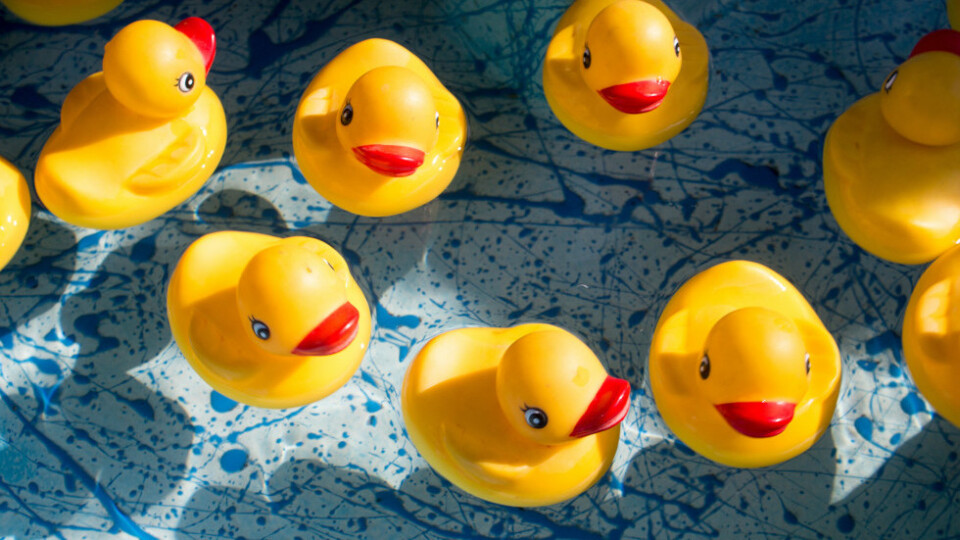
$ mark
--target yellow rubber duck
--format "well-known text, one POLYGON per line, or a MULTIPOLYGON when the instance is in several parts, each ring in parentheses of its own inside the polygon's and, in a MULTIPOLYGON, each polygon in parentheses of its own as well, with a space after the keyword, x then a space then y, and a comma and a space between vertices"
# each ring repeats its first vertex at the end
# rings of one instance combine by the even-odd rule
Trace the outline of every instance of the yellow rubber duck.
POLYGON ((844 232, 865 250, 877 256, 897 263, 918 264, 935 258, 960 240, 960 31, 938 30, 921 39, 905 62, 887 76, 880 91, 858 101, 834 122, 827 135, 823 155, 824 185, 830 209, 844 232))
POLYGON ((25 20, 36 25, 49 26, 58 26, 74 24, 84 22, 101 16, 112 10, 120 4, 123 0, 0 0, 11 12, 25 20))
POLYGON ((734 467, 761 467, 786 461, 812 446, 829 425, 837 401, 841 376, 841 362, 837 345, 806 300, 787 280, 763 265, 745 261, 731 261, 709 268, 687 281, 668 302, 654 332, 649 362, 652 392, 658 408, 667 425, 682 442, 709 459, 734 467))
POLYGON ((939 414, 956 426, 960 428, 960 390, 957 383, 960 378, 960 357, 956 354, 960 347, 960 266, 960 246, 955 246, 947 251, 926 269, 913 291, 907 307, 903 325, 902 338, 904 356, 911 374, 919 390, 939 414))
POLYGON ((307 237, 280 238, 249 232, 222 231, 205 235, 193 243, 182 256, 170 281, 167 300, 169 322, 176 342, 195 371, 217 391, 237 401, 258 407, 283 408, 303 406, 325 397, 344 385, 356 371, 369 345, 371 329, 370 311, 363 292, 352 278, 344 258, 326 243, 307 237))
POLYGON ((294 121, 293 146, 297 162, 306 179, 323 197, 344 210, 364 216, 388 216, 408 211, 435 199, 451 182, 459 166, 467 134, 467 123, 461 105, 422 61, 402 46, 384 39, 369 39, 348 47, 319 71, 301 98, 294 121))
POLYGON ((569 332, 547 324, 526 324, 510 328, 470 328, 447 332, 431 340, 414 359, 407 372, 402 389, 402 408, 406 430, 417 449, 437 472, 468 493, 498 504, 527 507, 553 504, 574 497, 589 488, 609 469, 619 442, 619 425, 628 411, 631 387, 627 381, 610 377, 591 350, 569 332))
POLYGON ((35 173, 35 187, 42 202, 53 214, 74 225, 104 229, 124 228, 146 222, 178 205, 199 190, 214 171, 224 151, 227 133, 224 112, 217 95, 206 86, 206 76, 215 55, 215 38, 212 28, 203 20, 192 16, 173 27, 157 21, 141 20, 124 27, 105 47, 102 71, 84 79, 67 95, 61 110, 61 123, 43 147, 35 173))
POLYGON ((0 156, 0 270, 8 264, 20 247, 26 235, 31 215, 31 202, 29 189, 25 179, 16 167, 0 156))
POLYGON ((705 40, 696 28, 683 21, 660 0, 576 0, 561 18, 547 51, 543 69, 544 92, 548 103, 556 116, 567 129, 592 144, 612 150, 633 151, 652 147, 673 137, 682 131, 699 115, 707 95, 709 54, 705 40))

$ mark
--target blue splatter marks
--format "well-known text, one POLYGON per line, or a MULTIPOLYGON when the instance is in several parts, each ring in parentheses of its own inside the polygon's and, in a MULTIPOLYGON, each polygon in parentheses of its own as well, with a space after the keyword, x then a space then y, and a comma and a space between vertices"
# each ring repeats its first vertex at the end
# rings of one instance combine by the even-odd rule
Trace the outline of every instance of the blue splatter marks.
POLYGON ((210 398, 210 406, 216 411, 222 413, 228 412, 234 409, 238 404, 237 402, 223 395, 216 391, 211 391, 210 398))
POLYGON ((911 392, 900 401, 901 409, 907 414, 912 415, 921 412, 926 412, 927 408, 923 399, 915 392, 911 392))
POLYGON ((858 360, 857 364, 860 369, 864 371, 871 372, 875 371, 878 365, 878 363, 874 361, 870 360, 858 360))
POLYGON ((246 451, 242 449, 231 449, 223 454, 220 460, 220 465, 223 470, 228 473, 233 473, 238 472, 243 469, 246 464, 248 457, 248 455, 246 451))
POLYGON ((375 317, 377 326, 384 329, 394 330, 398 330, 401 326, 413 329, 417 328, 420 324, 420 318, 415 315, 409 315, 397 316, 390 313, 378 302, 375 307, 375 317))
POLYGON ((891 351, 898 362, 902 360, 901 337, 891 330, 888 330, 866 341, 865 345, 865 349, 868 354, 872 356, 878 355, 886 351, 891 351))
POLYGON ((131 251, 130 258, 136 262, 143 262, 150 261, 155 255, 156 251, 155 236, 148 236, 135 243, 131 251))
MULTIPOLYGON (((943 4, 909 2, 775 2, 673 2, 710 42, 714 72, 706 108, 694 125, 666 145, 643 152, 608 152, 578 141, 555 119, 544 99, 538 73, 550 31, 568 4, 521 0, 391 4, 369 0, 244 3, 237 18, 237 2, 186 0, 178 10, 203 16, 229 37, 222 44, 228 63, 215 63, 210 82, 224 101, 232 129, 222 168, 196 198, 141 227, 97 233, 52 225, 41 208, 24 249, 0 276, 0 342, 17 360, 1 363, 5 394, 35 430, 20 430, 0 400, 1 432, 32 468, 0 486, 0 524, 13 537, 139 534, 135 527, 192 537, 364 536, 749 537, 922 536, 912 523, 930 524, 927 536, 956 536, 960 522, 942 511, 955 498, 960 461, 956 434, 936 415, 920 434, 915 400, 896 406, 914 388, 904 375, 897 330, 906 299, 922 268, 885 264, 856 247, 831 220, 822 189, 821 151, 824 133, 838 114, 858 97, 872 91, 932 21, 943 21, 943 4), (707 265, 736 257, 760 261, 789 276, 819 312, 842 348, 846 378, 834 425, 848 436, 818 445, 784 466, 742 471, 717 466, 668 437, 647 391, 637 387, 625 430, 651 436, 624 438, 612 473, 581 497, 550 509, 522 510, 487 504, 454 488, 432 471, 421 469, 396 409, 408 349, 445 329, 470 325, 504 326, 511 315, 572 327, 597 346, 609 371, 641 377, 656 316, 682 281, 707 265), (379 318, 369 356, 348 390, 291 414, 245 407, 214 393, 193 375, 171 342, 162 297, 178 256, 198 235, 224 229, 319 236, 345 251, 379 318), (420 54, 461 99, 473 129, 460 171, 445 196, 422 210, 384 219, 361 218, 331 208, 309 187, 289 155, 289 121, 300 94, 318 69, 347 43, 375 35, 395 39, 420 54), (840 484, 862 490, 827 510, 823 503, 840 484), (77 463, 72 469, 39 442, 41 434, 77 463), (254 455, 239 450, 238 438, 269 441, 254 455), (30 358, 54 359, 62 372, 30 362, 30 358), (262 463, 271 483, 251 481, 262 463)), ((104 42, 130 18, 130 9, 98 20, 89 32, 50 32, 17 22, 0 9, 3 87, 12 98, 0 139, 0 153, 30 168, 54 125, 69 83, 98 70, 104 42), (56 70, 36 70, 34 54, 63 59, 56 70)), ((136 17, 170 19, 170 1, 150 0, 136 5, 136 17)))
POLYGON ((841 532, 845 534, 851 533, 854 529, 855 525, 855 521, 852 515, 846 514, 837 519, 837 529, 841 532))
POLYGON ((870 441, 872 440, 873 427, 873 423, 869 418, 862 416, 855 420, 854 425, 856 430, 865 440, 870 441))
POLYGON ((62 374, 59 364, 56 361, 48 359, 39 359, 33 358, 28 360, 35 365, 39 371, 46 374, 55 375, 59 378, 62 374))

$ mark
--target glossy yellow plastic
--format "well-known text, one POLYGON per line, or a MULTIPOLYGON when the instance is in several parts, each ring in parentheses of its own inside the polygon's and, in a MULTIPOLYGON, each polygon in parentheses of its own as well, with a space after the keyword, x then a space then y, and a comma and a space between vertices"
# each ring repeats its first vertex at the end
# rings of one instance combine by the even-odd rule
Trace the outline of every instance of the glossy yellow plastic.
POLYGON ((347 48, 319 71, 302 96, 294 119, 293 146, 296 160, 307 181, 325 198, 335 205, 352 213, 369 216, 388 216, 408 211, 435 199, 451 182, 459 166, 467 134, 467 122, 461 105, 422 61, 402 46, 384 39, 369 39, 347 48), (422 153, 422 164, 389 174, 367 165, 358 158, 355 149, 377 145, 401 147, 422 153))
POLYGON ((844 232, 863 249, 879 257, 898 263, 917 264, 932 260, 960 240, 960 55, 934 50, 911 57, 888 76, 881 90, 858 101, 834 122, 827 134, 823 155, 824 185, 830 209, 844 232))
POLYGON ((103 63, 104 71, 84 79, 67 95, 61 110, 61 123, 44 145, 35 173, 35 184, 38 195, 48 209, 63 220, 75 225, 103 229, 123 228, 146 222, 176 206, 198 191, 216 169, 225 148, 226 126, 223 108, 216 94, 205 85, 205 60, 196 45, 182 33, 159 21, 143 20, 127 25, 106 46, 103 63))
POLYGON ((913 291, 907 307, 903 325, 902 338, 904 356, 913 379, 920 391, 938 413, 954 425, 960 427, 960 354, 960 251, 960 246, 955 246, 944 253, 924 272, 913 291))
POLYGON ((526 507, 552 504, 574 497, 589 488, 609 469, 618 445, 620 423, 629 403, 629 383, 609 376, 599 361, 586 345, 568 332, 547 324, 526 324, 507 329, 473 328, 450 331, 431 340, 412 362, 403 381, 402 406, 406 430, 425 460, 441 475, 471 495, 500 504, 526 507), (606 423, 585 436, 571 436, 590 411, 606 416, 606 423), (604 394, 613 397, 597 399, 607 389, 617 386, 615 391, 604 394), (600 408, 594 402, 604 402, 600 408))
POLYGON ((657 407, 669 428, 687 445, 709 459, 734 467, 759 467, 780 463, 801 453, 814 444, 828 427, 837 401, 841 376, 841 361, 836 343, 802 295, 784 278, 763 265, 744 261, 732 261, 709 268, 687 281, 668 302, 654 332, 649 362, 651 386, 657 407), (719 406, 750 404, 759 409, 778 403, 795 405, 791 416, 780 418, 778 430, 748 435, 723 414, 719 406))
POLYGON ((11 12, 33 24, 48 26, 57 26, 74 24, 83 22, 102 16, 120 4, 123 0, 0 0, 11 12))
POLYGON ((648 148, 664 142, 682 131, 699 115, 707 95, 709 54, 705 40, 696 28, 683 21, 660 0, 577 0, 561 18, 547 51, 543 69, 543 82, 546 99, 557 118, 573 133, 592 144, 613 150, 632 151, 648 148), (644 80, 671 82, 662 103, 651 111, 633 114, 621 112, 601 97, 600 91, 610 86, 644 80), (589 68, 584 60, 589 48, 589 68))
POLYGON ((359 366, 369 344, 371 329, 370 311, 363 293, 352 277, 342 256, 327 244, 315 239, 303 237, 278 238, 256 233, 225 231, 206 235, 195 241, 182 256, 171 279, 167 299, 169 321, 174 338, 186 358, 199 375, 217 391, 235 400, 258 407, 275 408, 299 407, 326 397, 347 382, 359 366), (347 303, 358 312, 352 328, 353 338, 347 335, 342 349, 332 354, 305 355, 294 352, 312 333, 347 303))
POLYGON ((29 189, 25 179, 16 167, 0 156, 0 270, 8 264, 20 247, 27 232, 31 215, 31 202, 29 189))

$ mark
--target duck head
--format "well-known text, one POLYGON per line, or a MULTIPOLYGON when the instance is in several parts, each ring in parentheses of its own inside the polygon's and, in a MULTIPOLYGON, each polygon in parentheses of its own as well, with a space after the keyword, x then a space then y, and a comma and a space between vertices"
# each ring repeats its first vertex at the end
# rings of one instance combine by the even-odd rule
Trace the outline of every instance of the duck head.
POLYGON ((359 326, 359 310, 347 300, 347 289, 350 279, 345 261, 332 250, 325 256, 297 244, 297 239, 289 239, 258 252, 248 263, 242 272, 237 285, 237 299, 242 327, 253 342, 268 352, 279 355, 321 356, 334 354, 346 348, 355 340, 359 326))
POLYGON ((205 85, 206 78, 215 54, 215 34, 209 24, 197 17, 191 17, 172 27, 159 21, 147 20, 137 21, 123 28, 106 45, 103 60, 103 72, 106 85, 112 96, 124 106, 141 115, 159 118, 169 118, 184 112, 195 103, 205 85))
POLYGON ((382 66, 369 71, 357 79, 346 95, 336 125, 339 141, 364 165, 379 174, 390 177, 400 177, 412 175, 423 164, 425 156, 434 146, 438 139, 440 116, 428 85, 412 70, 397 66, 382 66))
POLYGON ((746 436, 757 438, 772 437, 784 431, 793 418, 795 408, 807 391, 809 382, 810 358, 799 329, 792 320, 774 311, 759 307, 749 307, 736 310, 721 318, 709 332, 702 358, 697 366, 697 372, 689 375, 700 380, 700 393, 733 429, 746 436))
POLYGON ((956 351, 960 349, 960 288, 960 277, 947 277, 930 286, 919 294, 913 316, 914 328, 921 351, 934 362, 942 363, 944 367, 952 365, 960 377, 960 362, 956 362, 956 351))
POLYGON ((670 22, 662 12, 648 3, 637 0, 620 0, 599 12, 588 27, 580 65, 581 75, 588 87, 597 92, 609 105, 626 114, 639 114, 654 110, 662 103, 670 86, 679 75, 682 61, 681 46, 670 22))
POLYGON ((916 143, 936 146, 960 143, 960 32, 948 29, 935 31, 923 37, 914 48, 908 60, 888 75, 884 82, 880 93, 881 112, 888 124, 902 136, 916 143))
POLYGON ((497 370, 496 383, 498 401, 508 421, 518 432, 542 444, 559 444, 608 429, 620 423, 626 415, 630 397, 630 384, 626 381, 609 376, 597 358, 587 346, 571 334, 560 330, 542 330, 524 336, 508 347, 497 370))

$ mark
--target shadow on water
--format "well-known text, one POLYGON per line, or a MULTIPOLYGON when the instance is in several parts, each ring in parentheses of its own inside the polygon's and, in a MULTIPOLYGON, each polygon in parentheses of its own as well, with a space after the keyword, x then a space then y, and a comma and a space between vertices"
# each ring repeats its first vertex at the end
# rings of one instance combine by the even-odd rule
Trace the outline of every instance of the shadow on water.
POLYGON ((763 534, 770 530, 782 531, 785 535, 802 537, 835 536, 836 532, 818 530, 823 515, 827 512, 834 475, 836 449, 829 429, 814 446, 799 456, 780 464, 760 469, 740 469, 723 466, 697 454, 682 443, 665 440, 643 450, 635 456, 628 468, 621 497, 617 502, 617 512, 623 526, 615 537, 670 537, 685 534, 708 537, 728 537, 763 534))
MULTIPOLYGON (((64 492, 48 502, 63 517, 79 511, 72 506, 92 497, 99 501, 114 530, 142 536, 142 530, 135 524, 178 486, 185 476, 187 458, 195 430, 183 407, 135 377, 164 378, 164 364, 143 370, 143 365, 157 357, 172 342, 166 319, 165 290, 174 255, 157 249, 152 235, 130 245, 120 245, 109 252, 98 269, 89 273, 78 272, 74 281, 86 287, 64 299, 60 319, 64 337, 59 339, 60 355, 75 362, 64 379, 58 363, 58 381, 50 386, 34 386, 32 394, 10 393, 3 397, 9 413, 18 418, 26 435, 18 438, 17 449, 39 443, 45 450, 32 458, 41 477, 49 474, 60 475, 62 479, 42 478, 45 486, 64 485, 64 492)), ((19 498, 33 497, 37 485, 24 478, 22 483, 7 483, 7 491, 19 498)), ((0 455, 0 473, 3 464, 13 457, 0 455)), ((26 528, 18 533, 29 535, 32 529, 26 528)), ((65 521, 56 527, 71 528, 65 521)))
POLYGON ((31 320, 42 315, 58 302, 70 281, 75 270, 77 255, 76 237, 72 231, 58 222, 40 218, 34 215, 24 241, 16 255, 0 273, 0 340, 5 348, 12 348, 12 334, 18 326, 29 324, 31 320))
POLYGON ((429 530, 432 537, 457 538, 474 538, 479 534, 492 536, 531 535, 548 532, 560 538, 579 538, 597 535, 573 523, 597 501, 605 498, 606 487, 596 486, 580 497, 566 503, 538 509, 511 508, 488 503, 454 488, 428 468, 415 471, 397 491, 381 480, 362 471, 329 465, 315 460, 293 460, 285 463, 264 482, 260 471, 247 467, 238 487, 206 486, 195 492, 185 506, 177 528, 178 538, 233 537, 263 537, 268 534, 283 537, 298 535, 345 538, 368 537, 413 538, 429 530))
POLYGON ((938 415, 933 415, 932 420, 918 433, 903 443, 874 473, 837 505, 845 511, 837 523, 842 533, 859 537, 888 538, 945 538, 955 531, 960 520, 960 430, 938 415))

